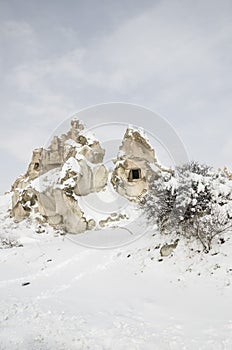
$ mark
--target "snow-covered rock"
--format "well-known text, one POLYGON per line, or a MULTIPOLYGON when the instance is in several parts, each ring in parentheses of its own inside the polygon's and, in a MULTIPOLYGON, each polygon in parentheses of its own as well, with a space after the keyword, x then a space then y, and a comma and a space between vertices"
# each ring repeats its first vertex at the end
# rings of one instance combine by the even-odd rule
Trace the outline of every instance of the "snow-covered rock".
POLYGON ((15 182, 12 187, 12 207, 11 214, 17 222, 29 217, 32 213, 40 222, 46 222, 55 227, 62 227, 63 230, 73 233, 80 233, 95 226, 94 219, 86 220, 84 213, 80 208, 78 204, 78 197, 83 196, 100 191, 106 186, 108 179, 108 171, 102 162, 104 157, 105 152, 97 139, 88 132, 85 137, 83 124, 76 120, 72 120, 71 125, 71 129, 60 137, 56 136, 52 139, 50 146, 46 149, 40 148, 33 151, 32 159, 25 175, 20 176, 15 182))
MULTIPOLYGON (((12 186, 12 207, 11 214, 17 222, 29 217, 32 213, 39 222, 45 222, 69 232, 76 233, 83 232, 87 229, 91 229, 100 223, 92 217, 86 218, 85 211, 79 204, 82 197, 90 194, 103 192, 107 187, 129 200, 138 201, 145 195, 148 189, 150 179, 156 171, 160 171, 160 167, 156 159, 154 150, 142 129, 127 128, 115 164, 112 175, 103 163, 105 152, 100 143, 89 131, 85 131, 82 123, 77 120, 72 120, 70 129, 67 133, 60 136, 54 136, 48 148, 39 148, 33 151, 32 159, 25 175, 20 176, 12 186)), ((112 221, 114 210, 107 215, 98 219, 107 224, 112 221)), ((124 218, 124 214, 118 209, 119 218, 124 218)))
POLYGON ((139 129, 127 128, 121 145, 119 149, 118 157, 115 161, 115 168, 112 174, 111 181, 116 191, 130 200, 134 201, 138 201, 147 193, 150 179, 159 168, 157 167, 158 163, 155 157, 155 153, 143 131, 139 129), (155 170, 151 167, 155 165, 155 170))

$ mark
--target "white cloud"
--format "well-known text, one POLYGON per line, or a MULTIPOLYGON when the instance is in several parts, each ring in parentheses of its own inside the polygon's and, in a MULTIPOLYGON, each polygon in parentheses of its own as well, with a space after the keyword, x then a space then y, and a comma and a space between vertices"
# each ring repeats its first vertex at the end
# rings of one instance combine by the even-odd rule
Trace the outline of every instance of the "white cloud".
MULTIPOLYGON (((212 21, 217 20, 217 25, 207 29, 202 23, 206 13, 197 15, 196 11, 191 12, 196 7, 192 1, 186 2, 187 6, 177 8, 178 1, 170 2, 163 1, 152 9, 124 23, 112 33, 107 33, 88 48, 79 47, 60 56, 32 62, 17 66, 12 73, 10 79, 14 85, 26 93, 32 88, 36 92, 52 90, 57 96, 61 93, 65 94, 67 89, 91 87, 105 89, 109 89, 115 93, 122 92, 127 93, 140 88, 141 84, 148 84, 153 83, 155 92, 161 95, 160 99, 165 98, 164 91, 169 95, 176 94, 182 95, 197 87, 199 91, 209 83, 210 76, 214 77, 214 89, 224 86, 226 75, 221 82, 222 63, 226 63, 226 57, 231 56, 231 50, 229 44, 232 38, 232 24, 225 16, 225 9, 222 17, 217 12, 213 13, 212 21), (220 55, 223 51, 224 55, 220 55)), ((73 95, 69 97, 73 99, 73 95)))

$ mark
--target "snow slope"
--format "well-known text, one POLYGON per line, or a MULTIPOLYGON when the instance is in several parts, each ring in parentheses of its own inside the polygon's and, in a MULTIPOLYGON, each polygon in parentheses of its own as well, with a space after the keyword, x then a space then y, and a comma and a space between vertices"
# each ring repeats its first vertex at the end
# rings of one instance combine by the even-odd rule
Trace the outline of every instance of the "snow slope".
MULTIPOLYGON (((128 245, 115 249, 93 249, 82 246, 72 235, 61 235, 47 227, 43 233, 36 233, 36 226, 28 220, 16 225, 8 216, 9 196, 0 197, 0 240, 14 240, 14 244, 18 243, 18 247, 0 249, 0 350, 7 350, 54 350, 86 350, 173 350, 177 349, 226 350, 232 349, 232 243, 229 237, 225 237, 226 243, 222 244, 217 243, 213 251, 208 254, 197 252, 198 246, 190 243, 180 242, 172 256, 161 259, 159 251, 161 243, 171 242, 171 237, 162 237, 152 228, 139 239, 128 245)), ((82 245, 89 245, 105 236, 114 239, 118 229, 108 228, 101 231, 95 231, 80 235, 82 245)), ((145 225, 140 217, 141 231, 145 225)), ((3 243, 0 248, 8 248, 3 243)), ((138 222, 134 230, 138 230, 138 222)))

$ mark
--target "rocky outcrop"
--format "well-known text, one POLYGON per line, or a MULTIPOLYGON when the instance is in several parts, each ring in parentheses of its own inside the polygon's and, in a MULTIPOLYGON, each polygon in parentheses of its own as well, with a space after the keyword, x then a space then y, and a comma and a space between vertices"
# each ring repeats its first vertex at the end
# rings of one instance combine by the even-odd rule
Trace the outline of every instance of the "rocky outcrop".
POLYGON ((156 162, 154 149, 153 149, 145 135, 142 129, 135 130, 134 128, 127 128, 123 139, 122 144, 119 149, 119 158, 123 158, 132 159, 136 158, 145 160, 149 163, 154 163, 156 162))
POLYGON ((127 215, 119 213, 112 213, 110 216, 105 219, 99 221, 99 226, 103 228, 104 227, 108 225, 109 224, 116 223, 122 220, 128 219, 127 215))
POLYGON ((38 209, 40 213, 43 217, 46 222, 52 226, 60 228, 70 233, 80 233, 85 231, 88 227, 88 221, 85 219, 84 214, 79 207, 76 199, 72 195, 68 195, 65 191, 57 188, 50 188, 49 191, 43 192, 38 194, 38 209))
POLYGON ((118 194, 114 193, 117 197, 122 199, 119 194, 132 201, 140 201, 147 192, 149 187, 150 178, 162 170, 156 159, 154 150, 142 131, 129 128, 126 131, 111 175, 103 163, 105 152, 98 140, 92 135, 85 131, 83 124, 77 120, 72 120, 70 131, 60 136, 54 136, 48 148, 38 148, 33 151, 32 158, 26 173, 18 178, 12 186, 12 205, 11 216, 18 222, 29 217, 36 219, 41 223, 47 223, 54 227, 70 233, 80 233, 97 226, 101 228, 119 221, 128 219, 125 213, 119 212, 115 213, 115 208, 100 217, 83 205, 82 196, 89 196, 91 202, 91 193, 96 193, 102 191, 100 198, 112 190, 111 183, 118 194))
POLYGON ((32 214, 39 220, 47 223, 55 227, 59 227, 70 233, 78 233, 83 232, 87 229, 92 229, 95 225, 94 219, 86 220, 84 213, 80 208, 78 204, 78 196, 84 196, 90 193, 101 191, 106 185, 108 178, 108 171, 102 163, 105 152, 98 141, 90 134, 84 134, 84 125, 77 120, 73 120, 69 131, 60 137, 56 136, 52 139, 51 143, 47 149, 39 148, 33 151, 32 159, 25 175, 21 175, 15 182, 12 187, 12 207, 11 214, 15 221, 20 221, 32 214))
POLYGON ((115 161, 115 168, 112 174, 111 181, 116 191, 130 200, 135 201, 139 201, 146 193, 148 189, 151 176, 154 172, 151 166, 157 163, 154 150, 149 143, 142 131, 128 128, 125 134, 121 145, 119 149, 119 153, 117 158, 115 161))
POLYGON ((16 222, 19 222, 30 215, 31 210, 36 207, 37 199, 37 197, 35 191, 31 188, 29 187, 25 189, 15 189, 15 191, 13 191, 12 200, 12 207, 11 214, 14 218, 16 222))

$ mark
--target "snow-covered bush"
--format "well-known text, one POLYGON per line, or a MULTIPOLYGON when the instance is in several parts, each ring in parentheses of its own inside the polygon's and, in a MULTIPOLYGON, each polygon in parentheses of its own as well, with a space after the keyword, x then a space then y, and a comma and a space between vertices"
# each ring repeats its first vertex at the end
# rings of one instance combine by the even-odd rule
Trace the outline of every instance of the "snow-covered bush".
POLYGON ((223 171, 215 172, 211 167, 194 162, 190 162, 176 168, 174 173, 161 173, 158 179, 154 178, 151 182, 149 191, 143 201, 142 206, 147 219, 158 224, 160 232, 165 233, 170 233, 175 232, 186 237, 195 237, 201 241, 206 252, 211 248, 212 240, 231 226, 232 220, 232 182, 223 171))
POLYGON ((175 178, 169 173, 161 173, 158 178, 155 176, 151 179, 149 193, 141 200, 141 206, 144 212, 147 219, 151 222, 155 222, 158 226, 161 232, 165 232, 170 229, 173 211, 175 205, 176 197, 176 187, 177 183, 175 178))

